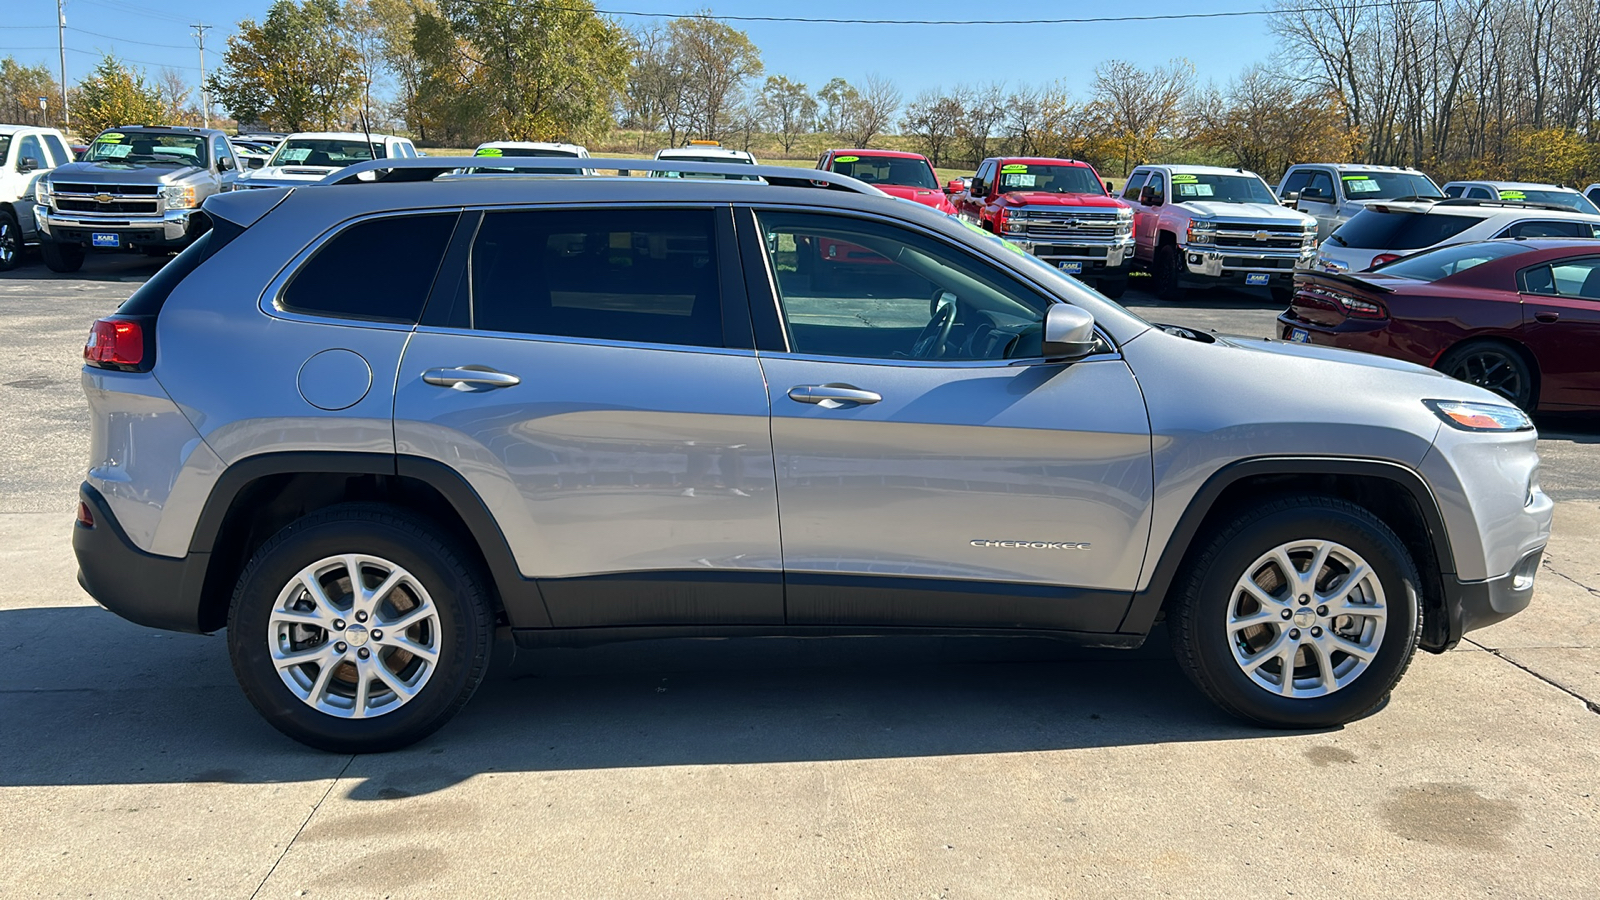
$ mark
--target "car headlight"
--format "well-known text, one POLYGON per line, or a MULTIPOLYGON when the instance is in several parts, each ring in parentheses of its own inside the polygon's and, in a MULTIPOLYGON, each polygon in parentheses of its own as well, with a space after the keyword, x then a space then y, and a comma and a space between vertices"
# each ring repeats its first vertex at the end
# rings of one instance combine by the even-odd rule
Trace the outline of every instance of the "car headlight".
POLYGON ((1309 249, 1318 246, 1317 234, 1315 226, 1309 226, 1302 239, 1302 249, 1309 249))
POLYGON ((1474 432, 1514 432, 1534 429, 1533 423, 1525 412, 1513 406, 1446 400, 1422 400, 1424 404, 1448 425, 1459 430, 1474 432))
POLYGON ((1117 218, 1119 222, 1131 222, 1133 218, 1133 209, 1125 207, 1120 207, 1117 211, 1117 218))
POLYGON ((162 195, 165 200, 168 209, 189 209, 197 206, 196 189, 193 185, 167 185, 162 190, 162 195))
POLYGON ((1019 220, 1008 216, 1004 223, 1003 227, 1004 233, 1024 233, 1027 229, 1027 224, 1026 220, 1019 220))
POLYGON ((38 205, 48 207, 50 200, 50 193, 49 184, 46 179, 40 179, 36 182, 34 191, 35 195, 35 201, 38 205))
POLYGON ((1212 241, 1217 229, 1216 223, 1208 221, 1191 221, 1187 228, 1187 238, 1189 242, 1195 242, 1208 243, 1212 241))

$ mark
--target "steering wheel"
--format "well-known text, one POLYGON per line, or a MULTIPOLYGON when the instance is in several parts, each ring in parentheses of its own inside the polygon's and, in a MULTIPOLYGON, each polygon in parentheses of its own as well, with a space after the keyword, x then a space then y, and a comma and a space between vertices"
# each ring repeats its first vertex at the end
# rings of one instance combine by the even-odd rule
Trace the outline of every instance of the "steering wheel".
POLYGON ((946 343, 955 323, 957 312, 956 302, 952 299, 938 299, 932 318, 919 335, 913 346, 911 357, 921 359, 935 359, 943 356, 946 343))

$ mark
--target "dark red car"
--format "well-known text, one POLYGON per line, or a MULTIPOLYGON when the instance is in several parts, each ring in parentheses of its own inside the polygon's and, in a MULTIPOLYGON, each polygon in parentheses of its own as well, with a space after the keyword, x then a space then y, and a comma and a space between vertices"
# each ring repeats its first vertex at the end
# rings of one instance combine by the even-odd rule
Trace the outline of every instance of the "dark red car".
POLYGON ((1568 411, 1600 409, 1600 241, 1576 239, 1501 239, 1445 247, 1411 256, 1359 274, 1297 273, 1291 306, 1277 318, 1281 338, 1358 350, 1419 363, 1494 391, 1527 410, 1568 411))

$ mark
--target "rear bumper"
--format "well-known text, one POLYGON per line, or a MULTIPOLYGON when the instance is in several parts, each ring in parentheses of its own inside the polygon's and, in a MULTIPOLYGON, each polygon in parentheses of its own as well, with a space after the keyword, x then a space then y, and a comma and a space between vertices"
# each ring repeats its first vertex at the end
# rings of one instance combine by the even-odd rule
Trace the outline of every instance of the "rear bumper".
POLYGON ((195 227, 200 209, 168 211, 158 218, 152 216, 102 220, 96 218, 64 215, 40 209, 38 217, 41 232, 52 242, 79 245, 88 250, 115 252, 148 248, 183 248, 199 235, 195 227), (93 234, 113 234, 119 235, 118 247, 101 247, 95 245, 93 234))
POLYGON ((80 499, 90 509, 95 525, 88 528, 80 522, 74 526, 73 545, 79 568, 78 583, 104 608, 134 623, 167 630, 200 633, 199 616, 201 595, 209 554, 192 552, 179 559, 145 553, 133 544, 98 491, 86 483, 80 487, 80 499))

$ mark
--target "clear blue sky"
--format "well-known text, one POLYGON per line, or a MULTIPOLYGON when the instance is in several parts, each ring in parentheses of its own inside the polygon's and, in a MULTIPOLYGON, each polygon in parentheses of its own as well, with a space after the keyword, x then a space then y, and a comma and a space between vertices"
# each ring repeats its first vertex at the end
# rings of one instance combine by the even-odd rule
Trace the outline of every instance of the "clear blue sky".
MULTIPOLYGON (((1273 46, 1263 17, 1205 20, 1029 26, 887 26, 736 22, 761 49, 768 72, 785 74, 816 89, 835 75, 855 81, 874 71, 895 80, 908 99, 922 89, 961 82, 1045 83, 1059 79, 1076 93, 1086 92, 1095 65, 1118 57, 1149 66, 1182 55, 1195 63, 1200 79, 1223 82, 1250 63, 1267 59, 1273 46)), ((182 71, 191 82, 198 80, 198 58, 188 22, 214 24, 207 38, 207 66, 213 66, 238 19, 263 16, 271 0, 68 0, 67 54, 68 81, 75 84, 106 50, 145 66, 153 76, 164 65, 182 71)), ((1031 3, 1005 4, 932 0, 865 3, 855 0, 813 0, 780 4, 755 0, 598 0, 599 9, 684 14, 707 5, 716 14, 906 19, 1049 18, 1257 9, 1266 0, 1224 0, 1216 4, 1158 0, 1114 4, 1100 0, 1037 0, 1031 3)), ((44 63, 57 70, 55 0, 5 0, 0 23, 0 56, 13 55, 25 63, 44 63)), ((619 15, 622 24, 633 27, 653 20, 619 15)))

